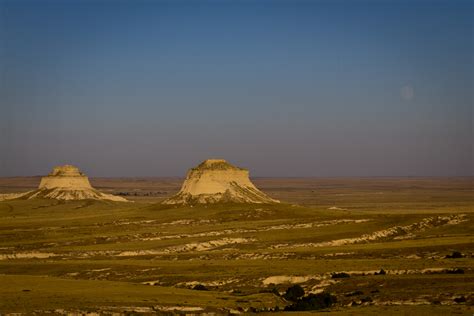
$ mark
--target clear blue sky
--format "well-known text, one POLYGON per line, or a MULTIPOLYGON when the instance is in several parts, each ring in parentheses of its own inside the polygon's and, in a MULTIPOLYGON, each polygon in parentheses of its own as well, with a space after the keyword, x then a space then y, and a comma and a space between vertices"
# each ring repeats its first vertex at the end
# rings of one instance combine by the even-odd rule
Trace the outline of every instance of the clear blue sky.
POLYGON ((474 1, 359 1, 353 0, 337 1, 99 1, 85 0, 46 1, 0 0, 0 176, 46 174, 56 164, 73 163, 92 176, 183 176, 187 169, 207 158, 223 158, 237 165, 248 168, 253 176, 438 176, 473 175, 473 72, 473 41, 474 1))

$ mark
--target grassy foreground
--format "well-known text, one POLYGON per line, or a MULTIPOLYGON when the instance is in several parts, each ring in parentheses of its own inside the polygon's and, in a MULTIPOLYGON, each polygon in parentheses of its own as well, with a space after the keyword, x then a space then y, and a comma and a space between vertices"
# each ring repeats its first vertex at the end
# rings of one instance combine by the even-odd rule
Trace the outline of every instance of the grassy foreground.
POLYGON ((288 203, 279 205, 224 205, 204 207, 169 208, 157 204, 163 197, 149 193, 170 190, 170 182, 140 181, 137 189, 127 180, 106 181, 109 192, 133 192, 133 203, 84 201, 62 202, 50 200, 0 201, 0 285, 0 314, 15 313, 41 313, 119 312, 151 314, 160 313, 192 313, 213 312, 222 314, 280 310, 292 303, 281 295, 293 284, 300 284, 306 293, 331 292, 338 300, 326 311, 336 314, 392 314, 423 315, 472 314, 474 298, 474 280, 472 255, 474 251, 474 195, 471 179, 414 180, 410 179, 320 180, 300 179, 256 180, 263 190, 288 203), (448 258, 454 252, 459 252, 459 258, 448 258), (343 277, 334 277, 335 273, 344 273, 343 277))

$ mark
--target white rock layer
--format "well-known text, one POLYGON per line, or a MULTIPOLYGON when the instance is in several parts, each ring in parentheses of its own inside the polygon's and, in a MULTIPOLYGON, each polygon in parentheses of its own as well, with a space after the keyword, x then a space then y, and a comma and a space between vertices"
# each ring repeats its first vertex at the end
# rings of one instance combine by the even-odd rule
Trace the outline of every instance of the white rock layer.
POLYGON ((203 162, 195 168, 190 169, 180 191, 174 196, 162 202, 164 204, 197 204, 220 203, 277 203, 280 202, 271 198, 256 188, 249 178, 249 170, 236 167, 221 159, 210 159, 203 162))

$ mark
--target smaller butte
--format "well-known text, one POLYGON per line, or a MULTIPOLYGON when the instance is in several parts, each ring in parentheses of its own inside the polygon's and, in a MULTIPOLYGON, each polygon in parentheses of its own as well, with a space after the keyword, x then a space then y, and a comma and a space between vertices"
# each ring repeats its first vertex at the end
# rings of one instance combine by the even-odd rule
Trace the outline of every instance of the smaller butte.
POLYGON ((56 166, 50 174, 42 178, 39 186, 37 190, 31 191, 24 193, 4 195, 0 200, 13 199, 34 199, 38 198, 64 200, 85 200, 89 199, 96 200, 103 200, 127 202, 125 198, 109 194, 103 193, 93 188, 90 183, 88 177, 81 173, 77 167, 70 165, 56 166))

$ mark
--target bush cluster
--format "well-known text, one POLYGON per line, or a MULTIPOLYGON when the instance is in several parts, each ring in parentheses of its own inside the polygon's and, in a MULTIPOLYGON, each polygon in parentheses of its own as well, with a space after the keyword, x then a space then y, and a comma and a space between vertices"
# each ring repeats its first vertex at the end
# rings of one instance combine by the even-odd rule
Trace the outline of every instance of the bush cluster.
POLYGON ((285 307, 284 311, 306 311, 324 309, 329 307, 336 303, 336 298, 335 296, 325 292, 316 294, 310 294, 305 297, 305 292, 303 288, 299 285, 293 285, 287 289, 283 297, 287 300, 294 303, 290 305, 285 307))

